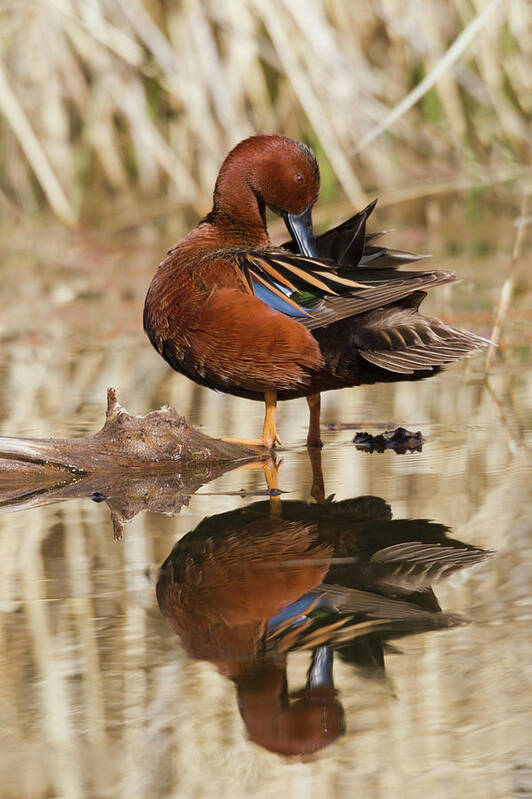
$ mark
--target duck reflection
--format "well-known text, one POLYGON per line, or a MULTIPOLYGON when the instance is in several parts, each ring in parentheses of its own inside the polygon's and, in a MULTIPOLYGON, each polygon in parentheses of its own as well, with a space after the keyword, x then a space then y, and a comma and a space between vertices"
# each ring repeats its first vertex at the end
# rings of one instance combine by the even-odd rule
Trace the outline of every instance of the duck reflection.
POLYGON ((253 503, 246 507, 207 518, 178 542, 161 567, 156 592, 160 608, 190 657, 209 661, 236 685, 238 705, 250 739, 269 750, 284 755, 304 755, 320 750, 344 732, 344 712, 333 683, 334 651, 368 676, 384 677, 384 653, 388 640, 415 633, 454 627, 467 623, 463 617, 442 612, 431 585, 485 559, 490 553, 450 538, 446 526, 425 520, 393 519, 390 507, 382 498, 368 496, 318 504, 276 498, 253 503), (287 657, 296 650, 310 650, 311 659, 304 688, 290 692, 287 680, 287 657))

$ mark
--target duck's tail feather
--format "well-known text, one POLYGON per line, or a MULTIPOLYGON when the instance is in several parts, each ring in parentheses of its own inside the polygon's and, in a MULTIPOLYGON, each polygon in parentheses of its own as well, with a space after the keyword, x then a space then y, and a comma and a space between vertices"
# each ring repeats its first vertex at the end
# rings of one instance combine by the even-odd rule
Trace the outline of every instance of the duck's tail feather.
POLYGON ((476 350, 491 343, 489 340, 475 334, 448 325, 436 318, 426 317, 416 311, 425 296, 425 292, 418 291, 387 308, 373 310, 360 319, 360 326, 355 335, 355 342, 361 356, 367 361, 387 370, 405 374, 437 367, 469 355, 476 350))
POLYGON ((371 557, 369 566, 373 578, 377 584, 381 583, 392 585, 397 589, 411 592, 425 590, 434 583, 446 579, 456 572, 480 563, 493 556, 494 552, 470 546, 446 546, 439 543, 431 543, 412 541, 398 543, 380 550, 371 557))

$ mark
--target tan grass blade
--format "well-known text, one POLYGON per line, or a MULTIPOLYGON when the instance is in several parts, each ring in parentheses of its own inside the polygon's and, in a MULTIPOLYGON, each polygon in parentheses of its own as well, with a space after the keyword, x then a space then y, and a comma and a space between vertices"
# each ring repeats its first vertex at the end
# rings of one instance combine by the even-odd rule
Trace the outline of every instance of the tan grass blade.
POLYGON ((502 286, 491 336, 491 341, 495 346, 489 348, 486 358, 485 367, 485 373, 489 372, 495 352, 495 348, 500 342, 504 325, 510 306, 515 280, 515 271, 516 265, 520 257, 525 236, 525 230, 527 226, 527 219, 528 191, 524 191, 514 244, 510 263, 505 280, 502 286))
POLYGON ((351 201, 356 204, 366 204, 367 200, 359 180, 345 155, 334 131, 323 111, 322 105, 297 58, 287 32, 284 17, 275 1, 254 0, 254 4, 272 40, 287 77, 292 84, 297 97, 318 135, 327 153, 339 181, 342 185, 351 201))
POLYGON ((68 226, 72 226, 76 223, 77 217, 62 188, 36 136, 24 111, 11 87, 6 74, 0 62, 0 107, 16 135, 18 140, 30 163, 52 207, 59 218, 68 226))
POLYGON ((491 15, 503 5, 503 0, 490 0, 481 12, 477 14, 469 24, 459 35, 454 42, 426 76, 402 101, 395 106, 390 113, 367 133, 356 147, 352 149, 351 154, 356 154, 362 151, 372 142, 387 130, 423 97, 423 96, 461 56, 486 24, 491 15))

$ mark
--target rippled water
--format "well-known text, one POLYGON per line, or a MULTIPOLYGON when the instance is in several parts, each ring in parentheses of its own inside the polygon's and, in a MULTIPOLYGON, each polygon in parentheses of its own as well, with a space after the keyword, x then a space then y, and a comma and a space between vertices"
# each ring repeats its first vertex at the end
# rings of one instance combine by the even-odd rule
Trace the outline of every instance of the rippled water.
MULTIPOLYGON (((483 353, 427 382, 346 390, 324 396, 322 469, 327 505, 311 505, 311 490, 319 465, 304 448, 307 411, 304 399, 280 406, 279 432, 284 444, 277 457, 280 497, 268 498, 263 468, 232 469, 197 488, 198 475, 168 474, 160 483, 78 484, 71 498, 1 493, 1 633, 0 692, 2 712, 1 797, 317 796, 500 797, 532 795, 530 584, 532 550, 530 437, 532 412, 529 287, 520 287, 502 351, 486 384, 483 353), (374 433, 399 426, 423 433, 422 452, 360 452, 351 440, 358 429, 374 433), (124 523, 122 540, 114 540, 112 517, 124 523), (164 514, 173 503, 179 514, 164 514)), ((261 405, 208 392, 169 372, 139 332, 139 307, 152 267, 146 255, 133 261, 127 288, 117 281, 127 255, 99 253, 98 272, 79 267, 77 249, 66 267, 54 265, 54 280, 28 272, 40 290, 8 281, 8 306, 17 310, 0 352, 0 423, 3 436, 75 436, 96 431, 103 421, 106 386, 116 385, 121 402, 133 413, 145 412, 168 402, 209 435, 255 435, 262 425, 261 405)), ((434 299, 431 310, 486 335, 501 279, 502 264, 486 259, 459 269, 467 279, 434 299)))

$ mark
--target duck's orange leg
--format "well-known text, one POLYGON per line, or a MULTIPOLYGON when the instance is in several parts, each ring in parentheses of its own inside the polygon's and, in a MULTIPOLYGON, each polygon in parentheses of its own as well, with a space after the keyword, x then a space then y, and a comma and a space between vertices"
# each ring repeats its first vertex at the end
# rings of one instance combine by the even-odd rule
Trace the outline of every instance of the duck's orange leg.
POLYGON ((320 392, 306 397, 310 412, 310 416, 307 440, 307 447, 317 447, 321 448, 323 446, 320 433, 320 420, 321 398, 320 392))
POLYGON ((224 438, 223 440, 228 442, 237 443, 247 446, 265 447, 270 449, 281 442, 276 432, 276 415, 277 391, 268 391, 264 393, 265 403, 265 415, 262 438, 256 439, 224 438))

